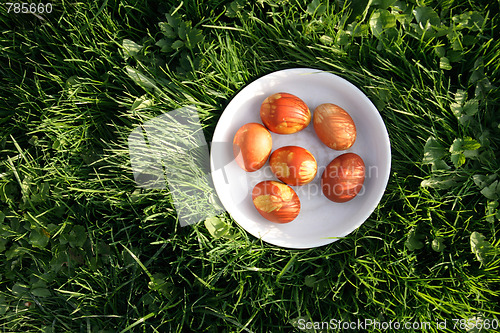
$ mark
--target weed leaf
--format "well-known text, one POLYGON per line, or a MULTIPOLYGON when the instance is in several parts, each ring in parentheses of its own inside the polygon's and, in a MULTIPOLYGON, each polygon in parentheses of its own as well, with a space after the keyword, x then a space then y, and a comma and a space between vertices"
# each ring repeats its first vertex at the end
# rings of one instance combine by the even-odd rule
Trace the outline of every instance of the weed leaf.
POLYGON ((431 136, 427 140, 424 147, 424 152, 423 163, 432 163, 443 158, 445 156, 446 152, 444 148, 435 138, 431 136))
POLYGON ((431 245, 433 250, 437 252, 443 252, 446 247, 443 242, 443 239, 440 237, 438 237, 433 240, 431 245))
POLYGON ((215 217, 210 217, 206 219, 204 223, 207 229, 212 236, 216 239, 217 239, 226 235, 229 231, 229 226, 220 219, 221 218, 215 217))
POLYGON ((409 251, 412 251, 420 249, 424 247, 424 243, 420 240, 424 238, 424 236, 422 235, 417 233, 416 229, 412 229, 409 234, 406 241, 405 240, 405 245, 409 251))
POLYGON ((488 262, 489 257, 489 253, 491 249, 491 246, 489 242, 485 240, 485 237, 481 234, 477 232, 473 232, 470 237, 470 243, 472 252, 476 255, 477 260, 481 262, 483 264, 487 264, 488 262))
POLYGON ((385 30, 396 26, 396 19, 394 15, 388 11, 384 9, 376 9, 372 14, 370 18, 369 24, 373 34, 378 38, 382 33, 385 30))

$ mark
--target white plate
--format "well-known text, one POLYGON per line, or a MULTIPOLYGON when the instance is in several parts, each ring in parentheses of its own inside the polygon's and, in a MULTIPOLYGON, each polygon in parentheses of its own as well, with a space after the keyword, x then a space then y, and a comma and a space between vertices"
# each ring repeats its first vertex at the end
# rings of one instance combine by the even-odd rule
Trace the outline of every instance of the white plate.
POLYGON ((218 195, 224 207, 236 222, 254 236, 268 243, 287 248, 310 248, 325 245, 347 235, 359 227, 370 215, 381 200, 389 178, 391 158, 389 137, 383 121, 378 111, 371 101, 356 87, 341 77, 327 72, 306 68, 295 68, 274 72, 262 77, 249 84, 236 95, 228 105, 219 120, 214 133, 210 159, 213 182, 218 195), (251 193, 254 186, 261 181, 271 179, 277 180, 270 170, 269 161, 262 169, 248 174, 236 164, 232 150, 232 141, 237 130, 243 125, 249 122, 262 123, 260 117, 260 105, 267 96, 278 92, 288 92, 301 98, 309 107, 312 112, 321 103, 334 103, 345 109, 354 120, 357 130, 357 139, 350 149, 343 151, 335 151, 325 146, 316 136, 312 123, 304 130, 294 134, 286 135, 272 134, 273 150, 286 145, 297 145, 308 149, 318 161, 318 173, 313 182, 303 186, 292 187, 300 197, 301 211, 295 220, 286 224, 275 224, 263 218, 257 211, 252 202, 251 193), (335 203, 328 200, 321 192, 320 183, 321 174, 328 163, 338 156, 347 152, 353 152, 362 157, 366 166, 366 177, 362 191, 351 201, 344 203, 335 203))

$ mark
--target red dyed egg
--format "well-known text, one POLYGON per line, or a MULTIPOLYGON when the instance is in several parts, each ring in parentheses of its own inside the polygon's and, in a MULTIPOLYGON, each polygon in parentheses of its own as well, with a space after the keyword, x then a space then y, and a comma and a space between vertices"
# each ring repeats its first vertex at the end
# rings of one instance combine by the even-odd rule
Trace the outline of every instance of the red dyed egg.
POLYGON ((356 139, 356 127, 354 122, 350 115, 342 108, 334 104, 327 103, 319 105, 314 111, 313 118, 313 124, 316 134, 323 143, 329 147, 336 150, 344 150, 350 148, 354 143, 356 139))
POLYGON ((317 171, 317 162, 313 155, 307 150, 298 146, 285 146, 276 150, 271 154, 269 162, 272 171, 278 179, 289 185, 298 186, 306 184, 310 182, 315 178, 317 171))
POLYGON ((323 194, 330 200, 334 202, 341 203, 346 202, 352 199, 361 191, 365 177, 365 165, 361 157, 354 153, 346 153, 337 157, 328 164, 321 177, 321 186, 323 194))
POLYGON ((263 123, 269 130, 278 134, 290 134, 298 132, 308 126, 311 120, 311 113, 307 105, 301 99, 294 95, 287 93, 276 93, 266 98, 262 104, 260 110, 260 115, 263 123))
POLYGON ((266 219, 275 223, 287 223, 292 221, 296 218, 300 211, 300 201, 298 196, 292 188, 287 185, 280 182, 267 180, 259 183, 255 186, 252 192, 252 200, 258 212, 266 219))
POLYGON ((266 162, 270 154, 272 147, 272 137, 268 130, 262 125, 258 123, 247 123, 240 128, 236 133, 233 142, 233 151, 237 164, 244 170, 248 172, 252 172, 261 168, 266 162))

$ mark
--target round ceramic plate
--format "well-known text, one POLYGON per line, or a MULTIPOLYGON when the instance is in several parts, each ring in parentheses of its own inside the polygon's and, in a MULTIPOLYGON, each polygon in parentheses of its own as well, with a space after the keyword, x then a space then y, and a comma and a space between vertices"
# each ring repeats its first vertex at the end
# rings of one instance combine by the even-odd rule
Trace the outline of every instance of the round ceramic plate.
POLYGON ((370 100, 355 86, 341 77, 327 72, 306 68, 296 68, 274 72, 258 79, 248 85, 237 94, 228 105, 219 120, 214 133, 210 158, 212 177, 216 191, 224 207, 237 223, 250 233, 268 243, 287 248, 310 248, 329 244, 347 235, 359 227, 370 215, 381 200, 389 178, 391 158, 390 143, 387 131, 379 112, 370 100), (357 139, 350 149, 343 151, 332 150, 323 144, 315 134, 312 123, 305 129, 295 134, 283 135, 272 133, 273 151, 281 146, 296 145, 308 149, 315 157, 318 163, 318 172, 315 179, 309 184, 292 187, 300 198, 301 210, 296 219, 286 224, 277 224, 264 219, 257 211, 252 201, 251 192, 255 185, 264 180, 277 180, 272 173, 268 162, 259 171, 248 173, 241 169, 234 160, 232 142, 236 131, 243 125, 249 122, 262 123, 260 117, 260 106, 266 97, 277 92, 286 92, 296 95, 306 103, 312 112, 321 103, 334 103, 345 109, 351 116, 357 128, 357 139), (322 193, 320 185, 321 174, 330 161, 345 152, 354 152, 363 159, 366 167, 366 176, 362 191, 353 199, 345 203, 335 203, 327 199, 322 193))

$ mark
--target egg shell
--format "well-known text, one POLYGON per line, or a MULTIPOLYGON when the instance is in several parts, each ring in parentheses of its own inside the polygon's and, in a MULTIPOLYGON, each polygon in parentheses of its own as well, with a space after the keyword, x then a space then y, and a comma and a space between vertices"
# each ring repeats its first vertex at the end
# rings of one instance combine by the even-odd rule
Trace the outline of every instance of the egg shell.
POLYGON ((256 123, 247 123, 238 129, 233 140, 233 154, 238 165, 244 170, 248 172, 252 172, 260 169, 266 162, 272 150, 272 138, 270 133, 262 124, 256 123))
POLYGON ((272 153, 269 160, 271 170, 278 179, 291 186, 300 186, 311 182, 315 177, 317 173, 317 163, 315 158, 307 149, 297 146, 285 146, 280 148, 279 148, 272 153))
POLYGON ((357 133, 355 124, 352 118, 344 109, 337 105, 330 103, 320 104, 314 111, 313 116, 313 123, 314 129, 319 139, 330 148, 337 150, 344 150, 350 148, 355 142, 357 133))
POLYGON ((323 173, 321 179, 321 186, 323 194, 330 200, 334 202, 341 203, 351 200, 361 191, 365 177, 365 165, 361 157, 354 153, 345 153, 335 158, 328 164, 323 173))
POLYGON ((266 98, 261 105, 260 112, 261 119, 264 125, 271 131, 278 134, 291 134, 300 131, 308 126, 311 120, 311 113, 305 102, 298 97, 290 93, 280 92, 281 93, 276 93, 266 98))
POLYGON ((300 201, 298 196, 291 187, 278 181, 267 180, 259 183, 252 189, 252 198, 254 205, 259 213, 266 219, 275 223, 288 223, 294 220, 300 212, 300 201))

